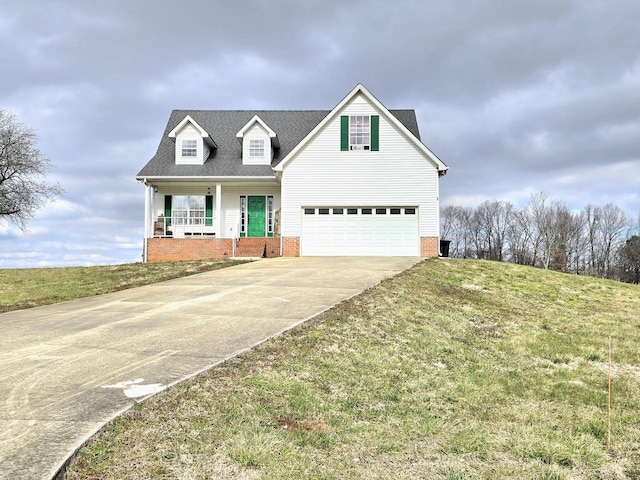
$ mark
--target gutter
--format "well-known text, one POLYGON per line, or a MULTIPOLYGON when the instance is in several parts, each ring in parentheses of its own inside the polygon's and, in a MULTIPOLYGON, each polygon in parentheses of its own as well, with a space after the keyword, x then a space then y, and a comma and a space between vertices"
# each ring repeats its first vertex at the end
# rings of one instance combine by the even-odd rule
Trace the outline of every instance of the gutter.
POLYGON ((277 176, 222 176, 201 176, 193 175, 191 176, 169 176, 147 177, 134 177, 139 181, 147 182, 147 180, 154 181, 180 180, 203 181, 221 181, 229 180, 233 181, 246 180, 257 181, 255 180, 270 181, 277 180, 277 176))

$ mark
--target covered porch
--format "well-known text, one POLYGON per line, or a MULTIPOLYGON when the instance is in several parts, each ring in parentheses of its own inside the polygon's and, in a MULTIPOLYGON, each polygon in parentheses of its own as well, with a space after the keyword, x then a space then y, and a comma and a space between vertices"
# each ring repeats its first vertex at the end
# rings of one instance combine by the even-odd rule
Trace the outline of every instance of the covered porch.
POLYGON ((229 182, 206 182, 153 180, 145 179, 145 226, 143 260, 147 262, 175 260, 183 260, 267 256, 280 256, 281 251, 279 237, 280 187, 276 181, 229 182))

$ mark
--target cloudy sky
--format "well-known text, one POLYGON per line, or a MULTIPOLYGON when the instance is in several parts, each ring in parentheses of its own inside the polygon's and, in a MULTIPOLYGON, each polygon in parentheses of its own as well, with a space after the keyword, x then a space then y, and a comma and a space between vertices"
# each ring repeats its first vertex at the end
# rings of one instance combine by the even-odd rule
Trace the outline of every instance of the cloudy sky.
POLYGON ((441 204, 473 206, 484 200, 508 200, 519 206, 527 202, 531 193, 543 191, 575 208, 613 203, 636 217, 640 211, 640 4, 637 0, 451 0, 235 0, 112 0, 100 2, 75 0, 0 0, 0 107, 12 111, 22 123, 37 130, 40 148, 53 162, 49 180, 60 182, 67 193, 32 219, 26 234, 0 221, 0 268, 125 263, 142 259, 143 187, 133 178, 155 152, 171 109, 331 109, 358 83, 363 83, 387 108, 415 108, 423 142, 451 168, 441 182, 441 204))

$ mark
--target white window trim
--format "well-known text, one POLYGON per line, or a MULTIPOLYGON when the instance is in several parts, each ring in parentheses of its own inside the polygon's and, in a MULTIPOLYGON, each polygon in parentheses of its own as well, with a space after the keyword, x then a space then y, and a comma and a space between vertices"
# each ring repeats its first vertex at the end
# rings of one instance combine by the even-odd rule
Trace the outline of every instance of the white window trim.
POLYGON ((265 158, 265 143, 264 139, 249 139, 249 156, 253 158, 265 158))
POLYGON ((349 142, 350 150, 370 150, 371 134, 370 128, 371 122, 369 115, 349 115, 349 142))
POLYGON ((181 225, 204 225, 206 220, 206 195, 173 195, 172 203, 177 204, 177 199, 182 197, 186 198, 186 208, 182 208, 172 207, 172 224, 176 226, 181 225), (192 208, 192 199, 198 203, 202 202, 202 208, 192 208), (185 216, 179 215, 181 216, 176 215, 176 212, 182 212, 186 212, 185 216))
POLYGON ((194 139, 183 139, 181 142, 181 156, 184 158, 193 158, 197 157, 198 145, 198 141, 194 139))

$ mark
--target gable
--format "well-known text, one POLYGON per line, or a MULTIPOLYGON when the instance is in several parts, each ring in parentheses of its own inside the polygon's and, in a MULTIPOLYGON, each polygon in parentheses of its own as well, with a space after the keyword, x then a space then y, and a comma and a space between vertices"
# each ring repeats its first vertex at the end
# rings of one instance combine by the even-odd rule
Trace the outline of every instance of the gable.
MULTIPOLYGON (((338 148, 326 144, 327 152, 333 153, 337 151, 342 152, 355 149, 348 147, 348 123, 352 116, 368 117, 370 133, 374 141, 372 153, 387 147, 378 143, 380 138, 379 133, 382 125, 386 125, 397 132, 406 142, 411 143, 432 166, 438 171, 439 175, 444 175, 449 168, 421 142, 417 133, 417 124, 415 124, 415 133, 413 132, 388 110, 360 84, 359 84, 311 131, 303 141, 298 144, 273 170, 277 172, 282 172, 288 163, 294 159, 310 142, 315 141, 319 134, 331 125, 334 129, 337 121, 340 125, 339 132, 335 134, 335 142, 338 148)), ((370 145, 366 150, 372 150, 370 145)))

